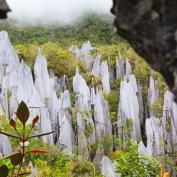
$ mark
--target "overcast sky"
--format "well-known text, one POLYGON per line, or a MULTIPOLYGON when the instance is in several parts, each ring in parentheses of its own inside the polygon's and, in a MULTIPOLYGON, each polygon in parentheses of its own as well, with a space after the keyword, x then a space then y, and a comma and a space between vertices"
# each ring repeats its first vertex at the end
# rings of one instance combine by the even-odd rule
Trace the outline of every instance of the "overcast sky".
POLYGON ((110 13, 110 9, 112 4, 112 0, 7 0, 9 5, 12 10, 12 13, 9 13, 9 17, 20 21, 22 20, 29 21, 44 21, 42 22, 49 21, 56 21, 64 23, 72 22, 71 21, 76 19, 81 16, 84 12, 92 11, 97 12, 110 13))

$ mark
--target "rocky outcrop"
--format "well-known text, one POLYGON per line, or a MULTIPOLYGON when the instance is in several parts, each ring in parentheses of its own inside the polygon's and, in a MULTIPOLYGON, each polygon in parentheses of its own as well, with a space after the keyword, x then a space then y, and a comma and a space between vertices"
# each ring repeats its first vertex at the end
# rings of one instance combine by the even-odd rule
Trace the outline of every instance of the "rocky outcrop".
POLYGON ((176 81, 177 77, 177 19, 177 0, 134 0, 136 1, 128 0, 113 0, 113 5, 112 12, 116 17, 115 22, 118 32, 124 39, 128 40, 137 52, 146 59, 146 61, 150 64, 152 68, 160 72, 164 77, 167 83, 177 96, 177 85, 176 81))
POLYGON ((5 0, 0 0, 0 19, 2 19, 7 18, 7 14, 10 10, 11 11, 8 5, 5 0))
MULTIPOLYGON (((116 61, 116 75, 120 82, 115 88, 111 87, 109 74, 110 74, 109 66, 107 62, 97 58, 92 63, 88 69, 93 75, 101 77, 102 82, 97 85, 88 84, 78 69, 73 77, 73 90, 67 86, 67 76, 58 79, 53 73, 48 71, 47 62, 40 49, 34 65, 34 72, 33 76, 30 68, 24 62, 19 60, 14 49, 10 42, 7 32, 0 32, 0 115, 5 116, 10 119, 13 118, 19 103, 23 100, 29 108, 30 112, 30 118, 28 122, 29 124, 34 116, 39 115, 40 120, 38 126, 39 131, 46 133, 55 130, 55 134, 44 136, 43 141, 49 144, 55 144, 67 154, 77 154, 86 159, 92 159, 98 167, 102 166, 102 173, 106 176, 117 176, 118 174, 114 173, 114 165, 107 157, 103 157, 110 150, 114 150, 115 137, 119 137, 122 147, 127 147, 127 142, 131 139, 139 143, 139 153, 151 156, 167 155, 176 151, 177 147, 177 105, 173 99, 173 94, 168 91, 160 92, 158 78, 152 75, 147 77, 146 83, 141 85, 132 63, 127 59, 119 57, 116 61), (108 98, 116 90, 118 98, 116 117, 112 117, 111 105, 108 98), (156 107, 156 101, 164 96, 164 104, 160 107, 156 107), (147 115, 145 112, 145 103, 147 106, 147 115), (155 113, 160 109, 161 114, 155 113), (98 142, 99 146, 93 149, 98 142)), ((11 152, 11 147, 7 136, 0 136, 0 156, 11 152)), ((72 50, 75 54, 79 51, 80 60, 86 59, 90 50, 76 48, 72 50)))

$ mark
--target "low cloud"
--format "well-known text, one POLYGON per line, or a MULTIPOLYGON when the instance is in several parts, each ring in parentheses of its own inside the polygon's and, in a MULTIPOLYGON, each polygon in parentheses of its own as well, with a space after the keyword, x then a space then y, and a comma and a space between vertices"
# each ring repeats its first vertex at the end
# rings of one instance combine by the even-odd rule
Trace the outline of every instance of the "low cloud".
POLYGON ((63 24, 69 23, 77 19, 86 12, 91 12, 106 13, 110 13, 110 9, 112 4, 112 0, 7 0, 10 7, 11 7, 12 11, 13 12, 9 13, 9 18, 14 19, 18 21, 33 22, 39 22, 43 23, 54 22, 65 23, 63 24))

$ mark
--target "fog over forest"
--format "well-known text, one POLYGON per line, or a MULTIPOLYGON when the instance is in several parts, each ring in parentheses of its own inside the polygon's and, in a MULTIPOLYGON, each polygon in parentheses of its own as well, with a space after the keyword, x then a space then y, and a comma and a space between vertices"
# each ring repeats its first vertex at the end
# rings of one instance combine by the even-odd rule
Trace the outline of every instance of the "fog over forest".
POLYGON ((12 10, 12 11, 9 15, 10 18, 19 21, 24 22, 38 22, 42 23, 55 22, 66 24, 70 23, 77 19, 85 13, 89 12, 93 12, 104 13, 109 14, 112 3, 112 1, 110 0, 9 0, 7 1, 10 6, 12 10))

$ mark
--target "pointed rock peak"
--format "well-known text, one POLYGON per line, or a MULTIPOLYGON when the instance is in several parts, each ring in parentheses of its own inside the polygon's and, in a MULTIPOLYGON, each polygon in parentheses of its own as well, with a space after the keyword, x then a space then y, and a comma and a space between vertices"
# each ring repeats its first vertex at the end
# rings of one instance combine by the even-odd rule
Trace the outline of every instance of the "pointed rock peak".
POLYGON ((90 41, 87 41, 86 44, 87 45, 91 47, 92 47, 92 45, 90 41))
POLYGON ((158 96, 157 95, 156 93, 155 82, 154 78, 151 76, 150 77, 149 84, 148 97, 150 105, 151 105, 156 101, 158 96))
POLYGON ((0 39, 5 38, 3 39, 8 39, 8 35, 7 31, 1 31, 0 34, 0 39))
POLYGON ((84 43, 82 47, 82 51, 84 49, 90 50, 92 47, 92 45, 90 41, 88 41, 84 43))
POLYGON ((80 74, 79 68, 77 66, 76 69, 76 74, 80 74))
POLYGON ((18 63, 19 61, 19 60, 13 47, 10 40, 7 32, 6 31, 2 31, 1 33, 0 31, 0 63, 2 64, 6 64, 6 65, 14 61, 14 62, 18 63))
POLYGON ((43 55, 41 47, 40 49, 39 47, 38 52, 36 59, 37 61, 37 59, 42 60, 46 60, 45 56, 43 55))
POLYGON ((130 78, 128 77, 132 74, 132 70, 131 65, 128 59, 126 59, 126 78, 130 78))
POLYGON ((96 58, 97 59, 101 59, 102 55, 100 54, 98 54, 96 58))
POLYGON ((42 53, 42 51, 40 47, 38 50, 38 54, 35 61, 34 69, 35 71, 38 67, 38 70, 40 66, 40 70, 43 68, 47 69, 47 61, 45 57, 42 53))
POLYGON ((153 76, 150 76, 150 86, 151 84, 154 85, 154 80, 153 76))
POLYGON ((100 54, 99 53, 95 59, 94 64, 98 64, 99 66, 100 62, 102 55, 100 54))
POLYGON ((35 86, 33 86, 33 89, 31 99, 29 101, 28 106, 31 107, 37 107, 44 108, 45 106, 45 105, 42 101, 38 92, 35 86))
POLYGON ((173 92, 171 92, 168 90, 167 90, 164 95, 164 98, 168 98, 167 97, 172 99, 174 96, 172 93, 173 92))
POLYGON ((38 56, 36 57, 42 57, 43 56, 42 53, 42 49, 40 47, 38 50, 38 56))
POLYGON ((43 55, 41 47, 40 49, 39 47, 38 52, 37 59, 38 57, 41 61, 41 59, 46 61, 46 59, 45 55, 43 55))
POLYGON ((105 60, 101 62, 101 65, 105 65, 104 66, 108 67, 108 65, 107 60, 105 60))
POLYGON ((107 156, 103 156, 103 159, 101 161, 101 168, 103 176, 108 177, 120 177, 120 174, 116 173, 115 172, 115 168, 116 168, 114 163, 112 163, 112 162, 107 156))
POLYGON ((92 50, 96 50, 96 48, 92 46, 91 42, 89 41, 87 41, 87 42, 83 44, 81 51, 84 53, 87 53, 92 50))
POLYGON ((6 31, 2 31, 1 33, 0 31, 0 51, 7 49, 11 49, 12 51, 13 47, 9 38, 9 36, 7 32, 6 31))
POLYGON ((155 81, 153 77, 151 76, 150 75, 149 82, 149 91, 154 92, 155 90, 155 81))
POLYGON ((24 61, 23 59, 20 64, 20 67, 22 67, 26 69, 31 71, 31 69, 24 61))
POLYGON ((92 70, 92 74, 96 76, 98 76, 100 71, 100 61, 102 56, 99 54, 98 55, 95 59, 92 70))
POLYGON ((139 154, 144 155, 146 155, 146 148, 143 142, 141 140, 138 146, 138 150, 139 154))
POLYGON ((174 102, 174 96, 170 91, 166 91, 164 95, 164 103, 163 110, 171 110, 173 102, 174 102))
POLYGON ((120 61, 122 61, 122 57, 120 51, 118 51, 118 57, 120 61))
POLYGON ((25 63, 23 59, 21 62, 21 65, 25 65, 25 63))

